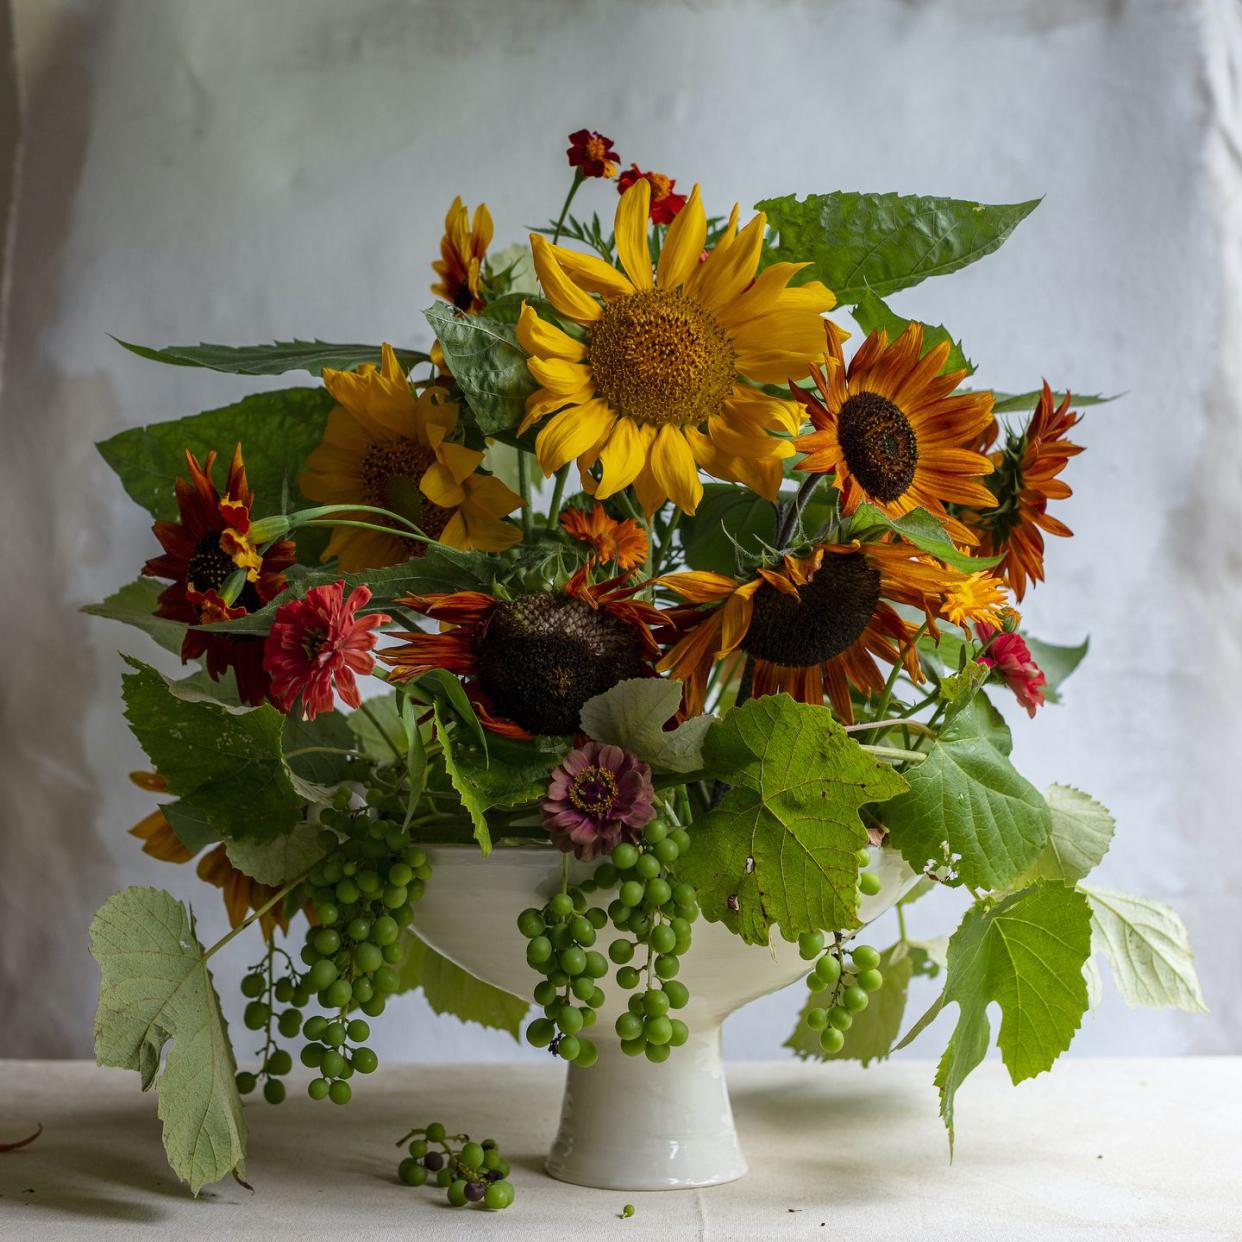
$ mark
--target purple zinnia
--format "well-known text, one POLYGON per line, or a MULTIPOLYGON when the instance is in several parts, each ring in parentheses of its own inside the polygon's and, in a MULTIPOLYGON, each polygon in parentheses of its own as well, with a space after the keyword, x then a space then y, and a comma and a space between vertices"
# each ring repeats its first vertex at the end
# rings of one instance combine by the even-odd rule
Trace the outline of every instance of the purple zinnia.
POLYGON ((561 851, 572 852, 584 862, 611 851, 623 841, 637 842, 640 831, 655 815, 650 766, 618 746, 589 741, 568 753, 550 777, 547 797, 541 804, 544 826, 561 851))

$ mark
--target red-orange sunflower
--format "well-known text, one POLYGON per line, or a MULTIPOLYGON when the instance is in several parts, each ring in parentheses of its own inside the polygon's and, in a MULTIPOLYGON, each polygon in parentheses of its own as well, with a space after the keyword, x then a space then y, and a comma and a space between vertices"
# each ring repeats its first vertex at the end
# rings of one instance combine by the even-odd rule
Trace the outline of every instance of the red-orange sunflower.
MULTIPOLYGON (((241 447, 238 443, 230 465, 225 493, 221 496, 210 477, 217 453, 211 451, 202 465, 188 449, 185 454, 191 481, 176 478, 175 491, 180 521, 157 521, 152 528, 165 553, 146 562, 142 574, 173 581, 160 595, 156 615, 192 626, 227 621, 257 610, 274 598, 285 586, 284 570, 296 559, 293 542, 279 539, 262 551, 250 537, 252 494, 248 488, 241 447), (245 582, 234 600, 227 603, 221 593, 238 570, 244 571, 245 582)), ((240 699, 253 706, 262 702, 270 685, 263 667, 264 639, 260 636, 210 633, 188 628, 180 651, 183 662, 205 655, 208 674, 216 680, 233 667, 240 699)))
POLYGON ((583 567, 560 589, 505 600, 477 591, 405 597, 396 602, 450 627, 445 633, 402 633, 403 644, 380 653, 380 658, 395 669, 389 680, 402 683, 438 667, 467 678, 466 689, 485 728, 513 738, 578 733, 582 704, 625 679, 653 675, 660 648, 652 631, 663 623, 657 608, 632 598, 642 585, 626 585, 626 574, 592 586, 583 567))
POLYGON ((1055 405, 1052 391, 1046 381, 1028 426, 1020 433, 1010 433, 1003 448, 992 453, 993 474, 987 480, 990 489, 988 505, 980 510, 962 512, 961 517, 979 535, 979 554, 1003 557, 995 572, 1005 578, 1017 600, 1022 601, 1028 582, 1044 581, 1044 532, 1064 538, 1073 535, 1070 528, 1047 513, 1048 501, 1068 498, 1073 490, 1058 477, 1070 459, 1084 449, 1064 438, 1081 419, 1081 414, 1070 410, 1071 395, 1067 392, 1060 405, 1055 405))
POLYGON ((674 573, 659 581, 688 602, 665 613, 678 636, 656 667, 685 683, 685 711, 691 715, 702 713, 712 665, 738 651, 753 659, 753 693, 757 696, 785 691, 803 703, 822 704, 826 695, 839 719, 852 722, 851 687, 865 697, 882 692, 886 680, 876 661, 903 662, 913 680, 923 680, 913 641, 918 627, 898 614, 889 601, 916 607, 934 621, 946 581, 955 575, 908 545, 890 542, 821 546, 802 557, 785 556, 780 567, 762 568, 747 582, 708 572, 674 573))
POLYGON ((815 430, 794 440, 795 449, 808 455, 796 467, 806 473, 832 473, 841 494, 841 511, 851 515, 864 500, 894 519, 920 507, 938 516, 959 542, 974 542, 974 535, 947 515, 945 502, 967 505, 989 504, 992 496, 980 480, 992 470, 988 458, 973 448, 992 419, 993 395, 989 392, 954 392, 968 372, 962 370, 941 374, 951 348, 947 340, 923 353, 923 325, 913 322, 891 344, 883 330, 869 336, 846 366, 841 347, 843 334, 826 320, 828 350, 825 368, 810 368, 820 395, 794 388, 807 410, 815 430))

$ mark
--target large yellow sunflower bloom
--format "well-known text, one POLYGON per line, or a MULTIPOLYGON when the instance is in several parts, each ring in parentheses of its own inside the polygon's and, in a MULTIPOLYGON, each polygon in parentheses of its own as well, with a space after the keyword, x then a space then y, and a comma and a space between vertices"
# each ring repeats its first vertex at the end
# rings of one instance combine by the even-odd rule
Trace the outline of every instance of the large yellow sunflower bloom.
POLYGON ((750 384, 781 383, 804 373, 825 350, 822 314, 836 304, 834 296, 820 281, 790 289, 788 282, 805 264, 775 263, 756 276, 767 221, 761 213, 739 232, 736 206, 724 235, 702 262, 707 225, 697 186, 669 229, 653 276, 648 243, 649 183, 640 179, 621 198, 614 223, 619 270, 600 259, 551 245, 538 234, 531 237, 534 264, 545 294, 559 314, 584 327, 584 339, 575 338, 524 306, 516 331, 539 389, 528 398, 521 432, 547 418, 536 439, 535 454, 548 476, 576 457, 587 490, 604 499, 632 485, 648 514, 668 499, 693 514, 703 494, 698 471, 745 484, 769 500, 775 499, 792 444, 770 432, 797 433, 802 418, 795 403, 770 396, 750 384), (586 473, 598 462, 602 470, 598 483, 586 473))
MULTIPOLYGON (((431 388, 416 396, 390 344, 383 344, 381 371, 368 364, 355 371, 323 370, 324 384, 339 404, 330 412, 324 439, 307 460, 299 485, 306 496, 326 504, 358 503, 386 508, 415 522, 425 535, 462 550, 500 551, 520 542, 521 530, 499 519, 521 505, 521 498, 496 477, 476 473, 484 454, 448 440, 458 421, 458 406, 446 400, 443 389, 431 388)), ((354 571, 399 563, 426 550, 425 544, 379 531, 337 526, 322 559, 338 556, 343 570, 354 571)), ((371 513, 359 512, 358 518, 372 524, 398 525, 371 513)))

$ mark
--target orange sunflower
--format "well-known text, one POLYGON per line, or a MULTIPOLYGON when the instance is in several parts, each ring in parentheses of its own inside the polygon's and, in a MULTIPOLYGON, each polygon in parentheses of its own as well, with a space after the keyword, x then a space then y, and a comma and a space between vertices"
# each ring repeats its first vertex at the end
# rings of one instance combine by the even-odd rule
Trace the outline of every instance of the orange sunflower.
POLYGON ((582 704, 625 679, 653 675, 659 648, 652 630, 664 624, 659 610, 632 597, 642 585, 625 585, 626 574, 592 586, 583 567, 561 589, 504 600, 478 591, 405 597, 396 602, 451 628, 439 635, 417 632, 398 635, 406 641, 379 654, 394 670, 389 680, 402 683, 438 667, 469 679, 465 687, 485 728, 512 738, 578 733, 582 704))
POLYGON ((1044 532, 1061 537, 1073 536, 1070 528, 1047 513, 1048 501, 1069 498, 1073 490, 1059 477, 1070 459, 1084 450, 1064 437, 1081 420, 1081 414, 1070 410, 1071 395, 1067 392, 1060 405, 1055 405, 1052 391, 1046 381, 1029 425, 1019 434, 1010 434, 1004 447, 993 453, 987 505, 981 510, 961 513, 962 519, 978 534, 980 554, 1003 557, 996 571, 1004 577, 1019 602, 1024 598, 1028 582, 1044 581, 1044 532))
POLYGON ((598 258, 553 245, 537 234, 530 237, 535 268, 547 298, 559 315, 583 329, 573 336, 524 306, 516 331, 528 355, 528 370, 540 386, 528 399, 520 433, 542 422, 534 452, 547 476, 576 458, 586 489, 604 499, 632 485, 648 514, 668 500, 693 514, 703 494, 698 470, 745 485, 772 501, 782 481, 782 462, 794 452, 790 442, 771 433, 796 434, 802 422, 797 403, 768 395, 756 385, 784 383, 823 355, 822 314, 836 303, 833 295, 820 281, 789 288, 789 281, 806 264, 773 263, 756 276, 767 222, 761 213, 738 233, 736 208, 718 243, 701 263, 707 225, 697 186, 669 228, 653 275, 648 241, 651 185, 639 179, 621 196, 614 224, 620 270, 598 258), (598 462, 600 478, 587 474, 598 462))
POLYGON ((966 505, 991 504, 993 498, 980 479, 992 470, 990 460, 972 447, 992 420, 993 395, 989 392, 954 392, 967 373, 963 370, 941 374, 951 347, 947 340, 923 353, 923 325, 913 322, 891 344, 884 329, 870 335, 846 366, 841 348, 842 334, 832 323, 827 326, 828 354, 825 369, 810 368, 819 394, 797 390, 815 429, 793 441, 796 449, 808 455, 797 465, 800 472, 833 474, 844 514, 852 514, 864 500, 894 519, 920 507, 937 516, 959 542, 974 542, 974 536, 946 513, 945 502, 966 505))
MULTIPOLYGON (((500 551, 521 541, 521 530, 499 519, 521 505, 521 498, 495 476, 477 473, 485 454, 448 440, 458 424, 459 408, 439 387, 415 394, 391 346, 385 343, 379 372, 370 363, 354 371, 323 370, 324 385, 339 404, 330 412, 323 442, 309 455, 298 485, 306 496, 326 504, 360 503, 385 508, 414 522, 426 536, 461 550, 500 551)), ((396 564, 425 552, 427 545, 395 533, 406 528, 390 519, 359 511, 356 519, 391 528, 394 533, 345 526, 336 526, 322 559, 339 558, 342 569, 354 571, 396 564)))
MULTIPOLYGON (((222 842, 200 860, 197 870, 198 877, 222 890, 230 927, 235 928, 241 925, 252 911, 262 908, 280 890, 259 883, 233 866, 228 857, 226 845, 222 842)), ((136 824, 129 832, 141 841, 143 852, 161 861, 180 864, 190 861, 195 856, 181 841, 159 807, 136 824)), ((270 942, 274 927, 287 931, 288 919, 279 903, 260 917, 259 924, 264 938, 270 942)), ((130 773, 130 780, 140 788, 155 793, 167 792, 166 780, 156 772, 137 771, 130 773)))
POLYGON ((560 518, 561 527, 572 540, 588 545, 598 560, 603 563, 614 562, 621 571, 633 570, 645 562, 649 546, 647 535, 633 518, 617 520, 611 517, 602 505, 596 503, 590 511, 570 506, 563 511, 560 518))
POLYGON ((441 258, 432 265, 439 278, 431 287, 431 291, 463 312, 473 314, 482 310, 485 304, 480 289, 483 260, 493 235, 493 222, 486 204, 478 205, 471 222, 467 209, 458 195, 446 213, 444 235, 441 241, 441 258))
POLYGON ((739 651, 753 659, 753 693, 757 696, 785 691, 803 703, 822 704, 826 695, 838 717, 847 724, 853 720, 851 687, 863 696, 879 694, 886 683, 876 659, 891 664, 901 661, 914 681, 924 679, 913 642, 919 627, 898 614, 892 602, 919 608, 934 625, 947 578, 951 582, 955 574, 908 545, 892 543, 820 545, 803 557, 785 556, 780 567, 762 568, 748 582, 709 572, 674 573, 659 580, 687 602, 664 614, 678 635, 656 668, 684 682, 685 711, 692 716, 704 711, 707 684, 713 663, 739 651))

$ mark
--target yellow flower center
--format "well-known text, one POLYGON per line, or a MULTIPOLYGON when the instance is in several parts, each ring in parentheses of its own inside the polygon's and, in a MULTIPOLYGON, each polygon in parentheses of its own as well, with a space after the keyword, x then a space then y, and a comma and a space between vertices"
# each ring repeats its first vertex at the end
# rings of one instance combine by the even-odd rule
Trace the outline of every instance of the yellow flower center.
MULTIPOLYGON (((434 504, 422 494, 419 484, 426 471, 435 461, 435 452, 412 439, 404 438, 399 440, 375 443, 369 446, 361 461, 360 478, 364 503, 388 509, 414 522, 429 537, 438 539, 454 511, 434 504)), ((368 514, 368 519, 395 528, 406 529, 391 519, 368 514)), ((424 554, 426 545, 410 541, 410 556, 424 554)))
POLYGON ((706 308, 679 290, 656 290, 640 292, 606 304, 590 332, 587 359, 596 390, 613 410, 646 426, 696 426, 721 409, 735 386, 736 357, 731 340, 706 308))

